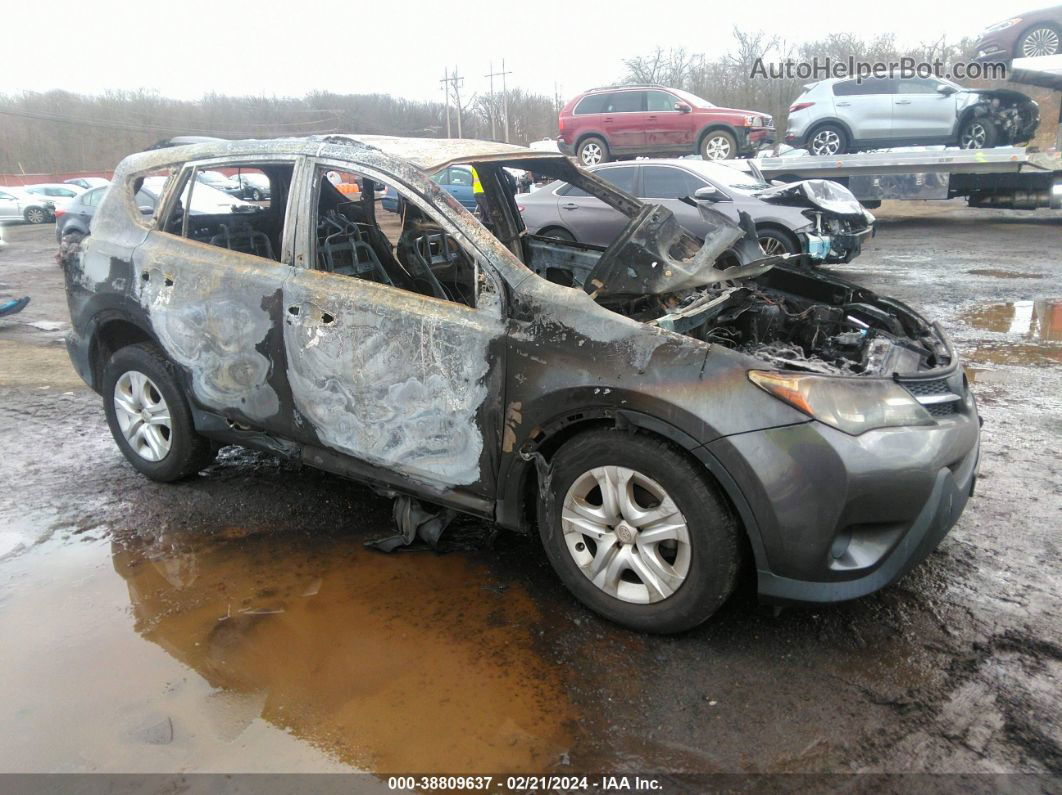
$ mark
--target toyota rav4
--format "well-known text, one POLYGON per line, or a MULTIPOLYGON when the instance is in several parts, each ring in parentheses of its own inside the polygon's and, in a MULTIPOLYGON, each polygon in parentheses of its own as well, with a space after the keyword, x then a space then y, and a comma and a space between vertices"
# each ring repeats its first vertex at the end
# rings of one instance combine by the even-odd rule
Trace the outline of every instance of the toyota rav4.
POLYGON ((775 600, 829 602, 862 596, 896 579, 933 550, 958 518, 975 484, 979 445, 978 413, 955 352, 940 327, 898 302, 823 273, 792 267, 785 255, 763 258, 747 215, 739 226, 705 205, 704 244, 685 233, 667 208, 642 202, 557 154, 483 142, 336 135, 303 139, 206 143, 132 155, 121 162, 79 255, 65 269, 72 328, 67 345, 76 370, 100 395, 114 441, 133 467, 154 480, 172 481, 206 468, 221 445, 242 444, 355 479, 406 502, 406 514, 439 519, 457 509, 539 537, 557 574, 577 597, 606 617, 644 631, 680 631, 706 620, 731 593, 746 553, 754 560, 760 594, 775 600), (629 216, 629 225, 604 249, 526 234, 504 168, 525 169, 573 184, 629 216), (253 168, 269 179, 269 199, 193 212, 200 170, 253 168), (483 224, 428 176, 459 162, 474 166, 484 187, 483 224), (401 224, 378 222, 375 195, 385 187, 401 197, 401 224), (153 215, 142 214, 134 197, 152 176, 166 179, 153 215), (363 186, 353 198, 338 192, 330 172, 363 186))

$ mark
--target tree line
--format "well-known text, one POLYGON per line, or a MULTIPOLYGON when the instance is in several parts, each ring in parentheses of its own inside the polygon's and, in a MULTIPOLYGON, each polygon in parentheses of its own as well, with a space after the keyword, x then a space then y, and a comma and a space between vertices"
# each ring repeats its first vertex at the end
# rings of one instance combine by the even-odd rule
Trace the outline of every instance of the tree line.
MULTIPOLYGON (((127 154, 174 135, 211 135, 226 138, 263 138, 336 132, 436 137, 446 136, 446 107, 440 102, 409 100, 385 94, 341 94, 315 91, 301 98, 246 97, 209 94, 194 102, 171 99, 150 91, 109 91, 94 97, 56 90, 47 92, 0 96, 0 172, 30 173, 109 169, 127 154)), ((760 110, 774 115, 778 129, 784 129, 787 109, 808 81, 790 78, 764 80, 751 77, 756 62, 805 61, 814 57, 888 62, 907 56, 919 61, 952 63, 964 59, 971 46, 969 39, 951 43, 942 40, 901 49, 890 34, 865 39, 852 34, 835 34, 818 41, 794 44, 766 34, 735 31, 732 49, 718 56, 663 48, 625 60, 615 82, 657 83, 687 90, 722 106, 760 110)), ((503 105, 508 108, 510 141, 523 144, 557 134, 558 99, 514 88, 502 95, 472 97, 462 109, 462 135, 489 140, 494 119, 494 139, 501 139, 503 105)), ((451 134, 456 135, 456 110, 451 106, 451 134)))

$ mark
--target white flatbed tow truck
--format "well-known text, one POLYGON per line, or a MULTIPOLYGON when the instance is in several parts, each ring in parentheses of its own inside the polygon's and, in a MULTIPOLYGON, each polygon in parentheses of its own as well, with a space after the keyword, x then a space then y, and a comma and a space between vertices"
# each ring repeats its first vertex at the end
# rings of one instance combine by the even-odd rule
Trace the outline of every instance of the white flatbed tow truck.
POLYGON ((1062 210, 1062 154, 1056 151, 1031 153, 1022 147, 998 147, 993 149, 973 150, 955 148, 909 149, 830 156, 798 156, 762 157, 751 161, 767 179, 787 182, 805 179, 829 179, 845 185, 865 205, 874 206, 884 199, 917 200, 967 197, 971 206, 1022 209, 1050 208, 1062 210))
MULTIPOLYGON (((1021 147, 1001 147, 979 150, 934 147, 900 149, 835 156, 798 156, 762 157, 752 161, 767 179, 787 182, 813 178, 828 179, 842 183, 865 205, 874 207, 884 199, 915 200, 966 197, 970 206, 1019 209, 1062 208, 1062 153, 1056 150, 1040 152, 1021 147)), ((1062 91, 1062 55, 1013 60, 1010 81, 1062 91)))

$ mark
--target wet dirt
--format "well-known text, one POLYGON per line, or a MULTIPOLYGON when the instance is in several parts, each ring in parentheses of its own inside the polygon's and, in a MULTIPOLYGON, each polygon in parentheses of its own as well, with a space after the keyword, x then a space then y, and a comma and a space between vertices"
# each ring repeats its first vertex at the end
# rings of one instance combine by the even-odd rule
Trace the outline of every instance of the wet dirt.
POLYGON ((983 458, 977 495, 938 551, 897 584, 860 601, 827 607, 775 610, 758 605, 748 579, 712 621, 683 637, 650 637, 619 630, 580 607, 556 581, 536 539, 498 532, 485 523, 462 519, 442 555, 423 550, 383 556, 361 545, 392 532, 389 501, 354 483, 230 447, 200 477, 171 486, 147 482, 127 466, 108 435, 99 400, 72 375, 56 333, 30 323, 67 320, 51 230, 10 226, 0 268, 6 292, 31 291, 35 300, 23 314, 0 324, 0 493, 0 733, 0 770, 235 771, 360 769, 383 772, 553 771, 766 772, 1062 772, 1062 576, 1058 569, 1062 490, 1062 369, 991 352, 1020 345, 1051 352, 1055 343, 997 306, 1052 300, 1061 269, 1062 218, 1037 213, 967 210, 948 203, 929 212, 879 210, 879 233, 859 259, 835 271, 920 308, 943 324, 963 355, 984 415, 983 458), (998 268, 1023 278, 968 273, 998 268))

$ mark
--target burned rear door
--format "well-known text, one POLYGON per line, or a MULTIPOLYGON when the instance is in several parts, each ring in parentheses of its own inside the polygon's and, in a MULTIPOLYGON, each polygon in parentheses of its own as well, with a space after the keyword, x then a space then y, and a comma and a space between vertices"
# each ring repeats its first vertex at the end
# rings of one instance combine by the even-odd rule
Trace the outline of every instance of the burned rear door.
MULTIPOLYGON (((216 159, 186 166, 178 178, 179 189, 165 189, 165 205, 159 223, 133 253, 137 295, 156 337, 170 359, 187 371, 192 399, 198 406, 228 419, 236 427, 287 436, 292 420, 290 405, 285 405, 286 378, 281 337, 283 284, 292 275, 288 191, 295 173, 296 157, 273 157, 236 160, 216 159), (196 168, 222 169, 230 165, 257 166, 269 171, 273 187, 271 201, 253 206, 195 180, 196 168)), ((145 179, 145 188, 163 194, 164 176, 145 179)))
POLYGON ((394 474, 440 492, 456 491, 481 497, 493 496, 496 479, 504 372, 502 303, 499 283, 457 228, 418 194, 385 174, 337 161, 320 161, 309 188, 309 212, 301 244, 311 267, 298 268, 285 289, 285 341, 290 386, 295 406, 304 421, 301 438, 375 467, 384 481, 394 474), (376 223, 373 209, 364 213, 365 195, 347 205, 336 203, 333 187, 320 176, 329 169, 348 179, 371 180, 407 200, 406 219, 416 210, 424 214, 423 225, 409 225, 399 237, 392 214, 382 213, 391 238, 376 223), (459 255, 472 269, 464 286, 448 283, 459 255))

